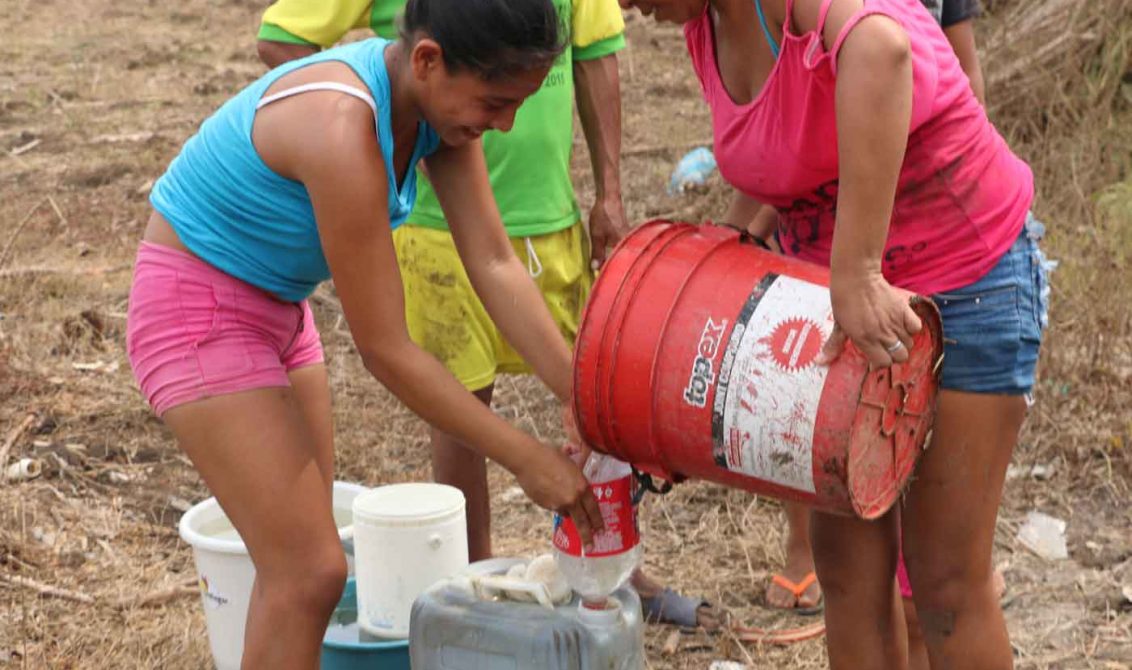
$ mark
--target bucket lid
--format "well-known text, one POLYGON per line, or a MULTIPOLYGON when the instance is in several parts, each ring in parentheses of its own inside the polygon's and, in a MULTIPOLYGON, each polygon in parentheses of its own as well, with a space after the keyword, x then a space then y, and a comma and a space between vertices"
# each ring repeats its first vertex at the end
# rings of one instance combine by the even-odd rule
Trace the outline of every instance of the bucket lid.
POLYGON ((353 509, 355 520, 364 519, 401 525, 427 521, 433 521, 458 514, 462 515, 465 507, 465 497, 459 489, 447 485, 431 483, 403 483, 378 487, 360 495, 354 500, 353 509))

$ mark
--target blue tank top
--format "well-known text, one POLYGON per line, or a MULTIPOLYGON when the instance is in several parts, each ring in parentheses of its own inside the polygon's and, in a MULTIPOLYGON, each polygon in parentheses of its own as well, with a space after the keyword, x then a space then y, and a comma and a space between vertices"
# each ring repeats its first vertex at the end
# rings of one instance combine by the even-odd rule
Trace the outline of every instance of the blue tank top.
POLYGON ((303 183, 280 176, 265 164, 252 144, 252 130, 257 106, 265 91, 281 76, 312 63, 338 61, 350 66, 366 86, 377 107, 375 125, 388 179, 388 211, 391 224, 396 229, 409 215, 416 197, 416 162, 437 149, 440 140, 434 130, 422 120, 404 182, 398 188, 393 160, 390 85, 383 54, 390 41, 374 38, 325 51, 275 68, 239 93, 204 122, 152 189, 149 202, 166 218, 187 248, 199 258, 228 274, 292 303, 302 300, 330 275, 321 244, 309 195, 303 183))

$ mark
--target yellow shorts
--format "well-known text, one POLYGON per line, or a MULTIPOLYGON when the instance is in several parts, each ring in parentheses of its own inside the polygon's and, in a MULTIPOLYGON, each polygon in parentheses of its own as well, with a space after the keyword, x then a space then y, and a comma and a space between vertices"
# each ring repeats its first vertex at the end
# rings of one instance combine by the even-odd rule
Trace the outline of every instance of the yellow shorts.
MULTIPOLYGON (((405 224, 393 232, 405 292, 407 328, 415 342, 438 358, 467 389, 475 391, 491 385, 499 373, 518 374, 529 373, 531 369, 497 329, 472 287, 449 232, 405 224)), ((582 310, 593 282, 588 239, 580 222, 562 231, 532 238, 511 238, 518 259, 526 264, 561 332, 572 345, 578 330, 582 310)))

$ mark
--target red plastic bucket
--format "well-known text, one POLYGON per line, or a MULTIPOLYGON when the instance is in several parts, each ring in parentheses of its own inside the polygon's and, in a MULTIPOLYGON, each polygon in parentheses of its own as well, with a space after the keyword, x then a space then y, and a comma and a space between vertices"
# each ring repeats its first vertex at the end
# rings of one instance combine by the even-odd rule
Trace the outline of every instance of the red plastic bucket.
POLYGON ((672 482, 695 477, 807 504, 824 511, 875 518, 887 512, 903 489, 931 430, 943 340, 938 312, 929 300, 913 304, 924 323, 905 364, 871 372, 865 358, 850 344, 833 365, 819 366, 814 361, 833 326, 828 269, 761 250, 749 238, 727 228, 654 221, 635 229, 610 257, 593 288, 575 348, 574 387, 576 411, 582 436, 594 447, 672 482))

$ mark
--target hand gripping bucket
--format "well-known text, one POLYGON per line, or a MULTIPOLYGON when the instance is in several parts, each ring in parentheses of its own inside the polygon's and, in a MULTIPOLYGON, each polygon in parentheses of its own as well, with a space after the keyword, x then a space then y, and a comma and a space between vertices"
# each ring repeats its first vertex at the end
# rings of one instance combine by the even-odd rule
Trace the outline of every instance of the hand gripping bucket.
POLYGON ((772 497, 804 503, 822 511, 875 518, 885 514, 903 490, 932 426, 942 343, 940 316, 931 301, 919 300, 912 305, 924 323, 906 363, 874 371, 851 343, 829 367, 814 362, 833 326, 828 269, 762 250, 750 237, 727 228, 654 221, 638 228, 619 245, 594 285, 575 347, 574 403, 582 435, 591 445, 648 473, 677 483, 686 478, 705 479, 772 497))

